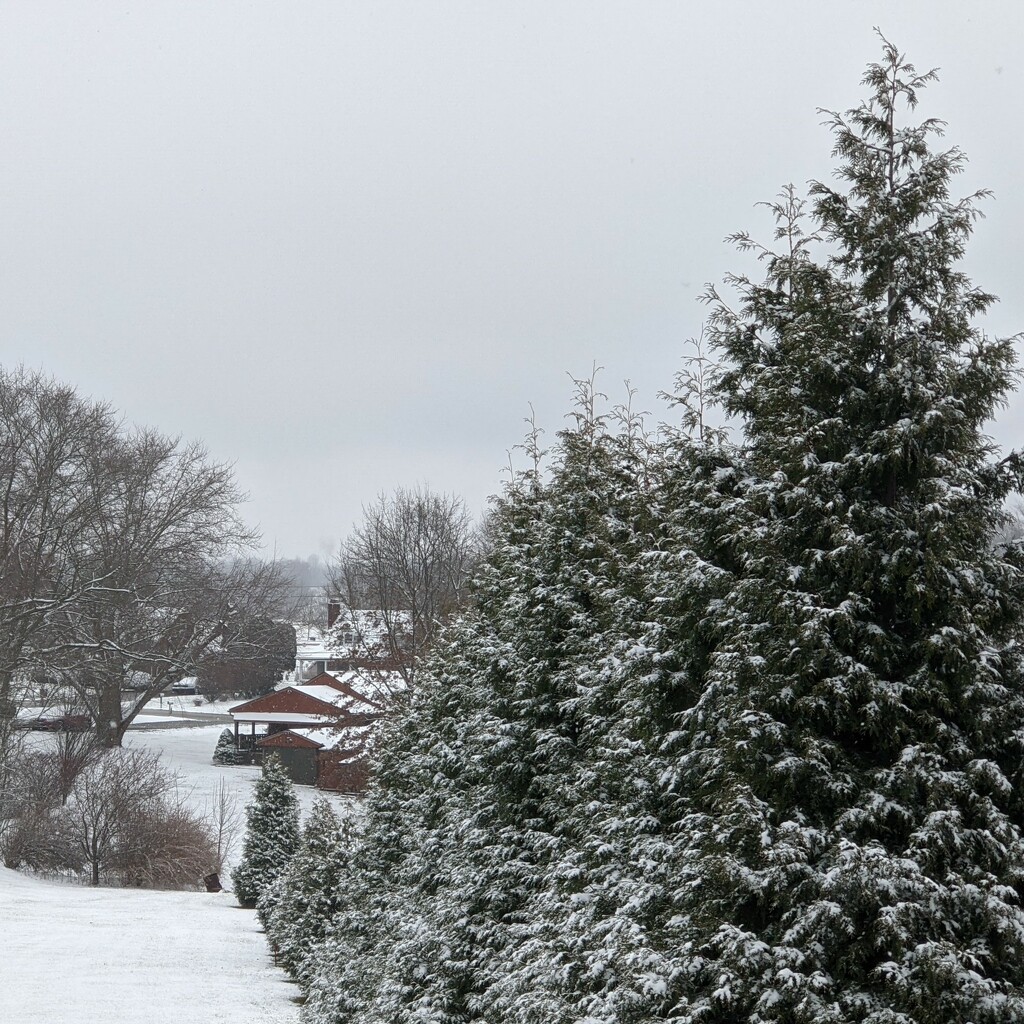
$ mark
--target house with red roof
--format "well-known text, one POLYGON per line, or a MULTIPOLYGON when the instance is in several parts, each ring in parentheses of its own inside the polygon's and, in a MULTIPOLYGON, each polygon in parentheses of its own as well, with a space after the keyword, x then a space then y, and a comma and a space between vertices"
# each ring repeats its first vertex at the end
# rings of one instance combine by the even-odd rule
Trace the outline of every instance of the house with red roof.
POLYGON ((279 756, 287 773, 297 783, 350 792, 360 792, 365 786, 367 775, 366 761, 367 745, 375 723, 383 713, 382 707, 359 692, 350 682, 325 672, 306 683, 287 686, 231 708, 236 749, 250 754, 252 762, 259 762, 265 752, 272 751, 279 756))

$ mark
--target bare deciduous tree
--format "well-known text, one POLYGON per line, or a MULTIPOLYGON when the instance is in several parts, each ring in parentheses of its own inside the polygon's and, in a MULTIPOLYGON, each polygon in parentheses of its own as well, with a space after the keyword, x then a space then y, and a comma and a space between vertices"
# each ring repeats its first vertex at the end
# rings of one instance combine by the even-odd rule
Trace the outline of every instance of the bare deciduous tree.
POLYGON ((102 754, 102 749, 98 744, 94 734, 90 731, 61 730, 54 733, 52 749, 46 752, 45 756, 52 769, 52 783, 57 797, 61 805, 65 805, 73 790, 76 781, 83 772, 98 761, 102 754))
POLYGON ((214 870, 219 874, 223 872, 227 860, 238 836, 241 824, 241 818, 237 804, 224 779, 220 778, 207 814, 208 829, 212 840, 215 852, 214 870))
POLYGON ((14 728, 31 673, 43 671, 62 689, 75 691, 94 723, 102 746, 119 746, 127 725, 145 704, 181 675, 193 674, 201 656, 237 635, 239 622, 272 616, 283 602, 287 581, 277 567, 249 557, 258 535, 243 524, 236 509, 242 497, 229 466, 211 460, 200 444, 185 444, 151 430, 127 430, 108 406, 83 399, 71 388, 34 371, 0 371, 0 803, 9 781, 21 737, 14 728))
POLYGON ((93 575, 80 556, 98 513, 114 485, 105 456, 117 439, 118 425, 110 407, 81 398, 73 389, 34 371, 0 369, 0 801, 9 784, 12 767, 16 762, 21 736, 13 728, 25 694, 24 683, 30 670, 39 664, 39 648, 47 646, 46 632, 57 614, 85 594, 105 586, 105 579, 93 575))
POLYGON ((88 768, 77 780, 64 820, 70 842, 90 870, 92 885, 99 885, 102 872, 112 864, 123 837, 125 825, 131 816, 140 814, 158 801, 173 786, 173 780, 160 763, 157 755, 143 750, 120 750, 109 752, 98 762, 88 768))
MULTIPOLYGON (((32 679, 47 679, 48 701, 74 695, 93 723, 101 747, 119 746, 128 724, 149 700, 182 675, 194 674, 201 659, 211 651, 227 651, 235 658, 262 659, 268 649, 251 623, 272 623, 290 583, 278 567, 250 557, 258 535, 244 525, 236 509, 242 497, 229 466, 213 461, 200 444, 185 444, 151 430, 128 430, 108 406, 81 398, 74 389, 34 371, 0 369, 0 842, 14 860, 19 847, 52 864, 84 855, 96 881, 101 864, 111 864, 127 878, 127 800, 138 835, 165 829, 169 842, 196 851, 204 826, 166 798, 155 804, 137 786, 159 787, 158 773, 145 764, 98 757, 82 737, 61 733, 47 763, 24 749, 23 733, 15 729, 20 706, 43 691, 32 679), (32 772, 43 768, 49 789, 41 790, 32 772)), ((131 860, 132 877, 169 880, 185 853, 158 861, 148 852, 149 862, 131 860)))
POLYGON ((214 868, 217 859, 216 842, 203 816, 192 809, 177 788, 177 778, 163 766, 157 753, 141 749, 108 750, 78 776, 67 805, 55 821, 67 844, 89 871, 91 883, 97 886, 104 877, 122 884, 151 887, 196 888, 202 876, 214 868))
POLYGON ((335 632, 335 643, 342 648, 347 644, 365 650, 367 663, 382 662, 411 684, 417 662, 429 648, 440 626, 463 604, 475 553, 471 518, 462 499, 420 486, 379 495, 374 504, 363 508, 363 520, 343 543, 332 569, 331 581, 347 612, 335 632))

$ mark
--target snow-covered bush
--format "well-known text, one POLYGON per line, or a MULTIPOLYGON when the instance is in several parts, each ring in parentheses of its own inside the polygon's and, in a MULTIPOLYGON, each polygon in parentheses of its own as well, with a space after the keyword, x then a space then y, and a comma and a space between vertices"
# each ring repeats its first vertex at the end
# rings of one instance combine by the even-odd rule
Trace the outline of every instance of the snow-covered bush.
POLYGON ((0 857, 6 867, 17 868, 24 865, 35 868, 42 866, 42 862, 51 858, 53 839, 52 819, 60 803, 55 767, 48 751, 31 749, 22 744, 19 749, 9 751, 5 767, 8 780, 3 793, 3 801, 0 805, 0 857))
POLYGON ((212 759, 215 764, 222 765, 232 765, 245 763, 245 756, 236 748, 233 731, 229 728, 225 728, 219 736, 212 759))
POLYGON ((246 808, 247 825, 241 860, 232 874, 232 883, 236 898, 243 906, 254 907, 260 897, 286 866, 299 845, 299 821, 298 804, 292 782, 285 773, 278 758, 272 755, 264 758, 261 774, 255 785, 253 801, 246 808))
POLYGON ((194 809, 180 794, 170 793, 128 817, 121 829, 120 840, 109 865, 123 885, 149 888, 172 889, 199 889, 205 875, 217 869, 218 859, 217 845, 208 820, 194 809))

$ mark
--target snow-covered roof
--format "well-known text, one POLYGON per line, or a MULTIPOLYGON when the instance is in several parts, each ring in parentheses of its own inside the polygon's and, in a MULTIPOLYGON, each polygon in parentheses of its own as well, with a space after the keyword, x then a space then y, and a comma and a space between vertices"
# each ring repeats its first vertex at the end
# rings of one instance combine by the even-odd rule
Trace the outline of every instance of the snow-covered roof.
POLYGON ((314 697, 329 704, 340 705, 351 699, 348 695, 330 686, 324 685, 316 685, 296 684, 291 688, 314 697))
POLYGON ((336 653, 328 644, 328 639, 325 630, 309 626, 298 626, 296 630, 296 661, 309 661, 328 660, 336 653))
POLYGON ((325 702, 354 713, 370 713, 379 709, 378 705, 361 695, 347 684, 347 690, 340 690, 328 685, 295 684, 292 689, 307 694, 325 702))
POLYGON ((293 728, 288 731, 319 744, 325 749, 332 749, 338 746, 345 746, 364 741, 373 729, 373 725, 364 725, 339 728, 293 728))
POLYGON ((238 723, 305 723, 312 726, 317 724, 337 720, 331 715, 326 713, 322 714, 292 711, 280 712, 239 712, 231 711, 232 718, 238 723))
POLYGON ((368 667, 343 671, 334 670, 323 674, 329 675, 344 687, 349 687, 360 697, 379 709, 386 702, 387 698, 406 689, 407 685, 404 677, 399 671, 368 667))
POLYGON ((345 684, 330 685, 314 684, 294 684, 231 707, 229 712, 236 722, 266 722, 306 724, 312 726, 322 722, 330 722, 348 715, 375 717, 381 710, 380 706, 345 684))

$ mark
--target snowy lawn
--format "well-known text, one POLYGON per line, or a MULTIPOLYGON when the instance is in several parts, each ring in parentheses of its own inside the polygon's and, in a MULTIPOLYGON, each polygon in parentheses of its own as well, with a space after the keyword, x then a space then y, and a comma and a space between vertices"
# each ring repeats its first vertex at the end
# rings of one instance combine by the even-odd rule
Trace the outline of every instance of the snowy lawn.
POLYGON ((0 943, 0 1021, 11 1024, 135 1024, 210 1024, 244 1021, 248 1024, 292 1024, 298 1020, 297 989, 272 962, 254 912, 239 909, 232 895, 92 888, 41 881, 0 867, 0 919, 4 935, 0 943))
MULTIPOLYGON (((248 1024, 293 1024, 298 1020, 297 989, 272 962, 254 911, 240 909, 231 893, 171 892, 88 887, 44 881, 0 868, 0 1016, 2 1024, 135 1024, 213 1024, 242 1021, 248 1024)), ((244 828, 244 811, 260 769, 213 765, 211 758, 223 724, 127 733, 125 745, 159 751, 166 766, 178 774, 190 802, 207 814, 212 808, 221 779, 239 808, 240 831, 228 864, 238 860, 244 828)), ((359 805, 352 799, 297 785, 296 792, 304 815, 317 796, 326 795, 339 813, 353 813, 359 805)), ((31 742, 50 743, 53 734, 32 734, 31 742)), ((222 882, 229 886, 230 870, 223 872, 222 882)))
POLYGON ((245 698, 237 697, 219 701, 209 702, 201 699, 197 705, 197 697, 190 695, 167 695, 154 698, 146 704, 144 711, 169 709, 190 712, 227 714, 231 708, 245 702, 245 698))

